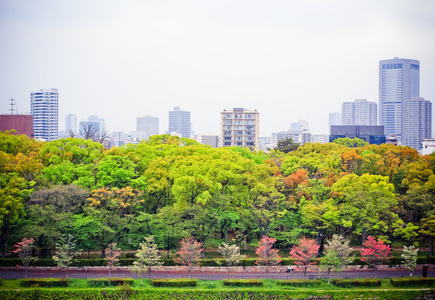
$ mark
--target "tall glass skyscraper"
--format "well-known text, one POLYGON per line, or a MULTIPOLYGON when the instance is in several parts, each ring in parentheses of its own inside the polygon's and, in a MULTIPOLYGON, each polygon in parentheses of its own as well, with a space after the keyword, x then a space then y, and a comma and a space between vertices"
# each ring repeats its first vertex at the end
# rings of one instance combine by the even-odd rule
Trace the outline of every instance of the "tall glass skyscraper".
POLYGON ((52 141, 58 139, 58 90, 53 88, 51 89, 41 89, 40 91, 31 93, 31 113, 33 116, 33 121, 34 139, 42 139, 48 141, 52 141))
POLYGON ((380 125, 384 126, 386 136, 392 135, 396 135, 398 143, 402 143, 402 114, 403 104, 405 100, 409 100, 413 97, 419 97, 420 75, 420 63, 418 60, 406 59, 396 57, 393 59, 379 61, 379 107, 380 125))

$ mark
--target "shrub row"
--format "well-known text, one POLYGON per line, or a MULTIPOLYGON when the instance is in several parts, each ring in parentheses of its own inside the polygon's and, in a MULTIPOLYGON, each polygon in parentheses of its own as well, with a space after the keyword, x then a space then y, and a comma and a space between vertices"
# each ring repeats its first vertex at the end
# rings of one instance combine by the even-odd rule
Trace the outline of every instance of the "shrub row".
MULTIPOLYGON (((71 266, 81 267, 82 266, 106 266, 107 262, 100 258, 96 259, 81 259, 72 263, 71 266)), ((3 259, 0 259, 0 267, 13 267, 18 265, 21 266, 23 262, 18 258, 7 258, 3 259)), ((225 266, 225 259, 204 259, 199 262, 201 262, 201 266, 225 266)), ((56 266, 56 263, 50 258, 45 259, 40 259, 33 264, 35 266, 56 266)), ((239 266, 256 266, 256 258, 248 258, 240 261, 239 266)), ((123 258, 119 259, 119 266, 132 266, 136 258, 123 258)), ((418 257, 417 264, 435 263, 435 257, 418 257)), ((295 260, 290 258, 283 258, 281 264, 282 266, 291 265, 295 265, 295 260)), ((390 266, 402 264, 402 258, 395 257, 390 260, 389 264, 390 266)), ((161 259, 165 266, 177 266, 173 259, 161 259)), ((353 262, 349 263, 352 265, 366 265, 357 257, 353 262)))
POLYGON ((278 285, 284 286, 299 287, 313 287, 322 285, 320 280, 313 280, 299 279, 295 279, 293 280, 280 280, 278 281, 278 285))
POLYGON ((185 279, 179 278, 181 279, 154 279, 153 278, 152 283, 154 287, 193 287, 197 285, 197 279, 185 279))
POLYGON ((72 289, 56 290, 44 289, 0 290, 0 299, 5 300, 24 300, 43 299, 72 300, 93 299, 91 300, 124 299, 134 300, 139 299, 158 299, 162 300, 177 299, 195 299, 199 300, 224 299, 232 300, 249 299, 289 300, 290 299, 332 299, 336 300, 355 299, 404 299, 428 298, 428 290, 391 290, 387 291, 379 290, 360 290, 355 291, 347 290, 344 294, 342 290, 319 291, 313 290, 290 290, 282 291, 250 289, 249 290, 217 291, 174 289, 143 289, 137 290, 107 289, 102 292, 101 289, 93 288, 88 289, 72 289))
POLYGON ((263 281, 255 279, 225 279, 224 281, 223 279, 223 284, 226 286, 245 287, 254 287, 263 286, 263 281))
POLYGON ((23 287, 39 286, 40 287, 67 287, 68 285, 68 278, 31 278, 27 279, 22 279, 19 284, 23 287))
POLYGON ((134 279, 130 278, 94 278, 90 279, 87 279, 89 286, 93 287, 97 287, 116 286, 121 286, 125 284, 133 285, 134 283, 134 279))
POLYGON ((382 282, 378 279, 333 279, 332 282, 334 286, 341 287, 380 287, 382 282))
POLYGON ((405 287, 424 286, 434 286, 435 284, 435 278, 417 277, 409 277, 407 278, 391 278, 390 281, 393 286, 398 287, 405 287))

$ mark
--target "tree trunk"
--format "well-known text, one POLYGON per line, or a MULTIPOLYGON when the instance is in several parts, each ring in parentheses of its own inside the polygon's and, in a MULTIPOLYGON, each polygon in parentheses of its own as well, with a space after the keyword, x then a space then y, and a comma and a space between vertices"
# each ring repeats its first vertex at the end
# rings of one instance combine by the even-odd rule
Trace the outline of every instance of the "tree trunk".
POLYGON ((434 238, 432 235, 430 238, 430 256, 433 256, 433 250, 434 246, 433 248, 434 242, 434 238))
POLYGON ((0 239, 1 251, 2 258, 5 258, 5 254, 6 244, 8 232, 8 223, 6 220, 2 227, 0 239))
POLYGON ((362 233, 362 245, 363 247, 366 240, 366 228, 363 228, 362 233))
POLYGON ((103 247, 102 250, 102 259, 104 259, 105 258, 106 248, 107 247, 103 247))

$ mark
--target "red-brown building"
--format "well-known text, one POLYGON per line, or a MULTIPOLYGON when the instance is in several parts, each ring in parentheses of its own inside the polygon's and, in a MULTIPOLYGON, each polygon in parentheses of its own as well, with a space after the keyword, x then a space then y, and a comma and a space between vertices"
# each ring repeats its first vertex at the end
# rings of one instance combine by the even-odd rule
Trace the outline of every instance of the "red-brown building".
POLYGON ((34 138, 33 123, 33 116, 31 115, 0 115, 0 131, 3 131, 15 129, 18 135, 19 134, 24 134, 30 137, 30 138, 34 138))

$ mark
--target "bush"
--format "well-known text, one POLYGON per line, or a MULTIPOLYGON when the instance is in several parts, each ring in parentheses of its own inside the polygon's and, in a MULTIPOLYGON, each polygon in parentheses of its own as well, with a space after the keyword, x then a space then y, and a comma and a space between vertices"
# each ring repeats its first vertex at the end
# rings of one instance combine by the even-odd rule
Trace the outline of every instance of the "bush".
POLYGON ((434 286, 435 284, 435 278, 417 277, 408 277, 406 278, 391 278, 390 281, 393 286, 398 287, 406 287, 425 286, 434 286))
POLYGON ((378 279, 333 279, 332 281, 333 285, 337 286, 338 287, 356 287, 354 286, 361 287, 380 287, 382 282, 378 279))
POLYGON ((39 285, 37 286, 44 287, 67 287, 68 285, 68 279, 66 278, 31 278, 27 279, 22 279, 19 284, 23 287, 29 287, 39 285))
POLYGON ((321 281, 319 280, 310 280, 300 279, 297 279, 293 280, 280 280, 278 281, 278 285, 284 286, 299 287, 312 287, 321 285, 321 281))
POLYGON ((89 286, 93 287, 97 287, 116 286, 121 286, 126 284, 131 285, 135 284, 134 283, 134 279, 130 278, 95 278, 91 279, 87 279, 89 286))
POLYGON ((262 281, 255 279, 245 279, 247 280, 241 279, 226 279, 222 281, 225 286, 248 287, 261 286, 263 286, 263 281, 262 281))
POLYGON ((435 256, 428 256, 427 259, 427 263, 430 264, 435 264, 435 256))
POLYGON ((154 279, 153 278, 152 283, 154 287, 193 287, 197 285, 197 279, 154 279))
POLYGON ((128 258, 135 259, 136 257, 136 253, 129 253, 131 252, 125 254, 125 258, 130 259, 128 258))

